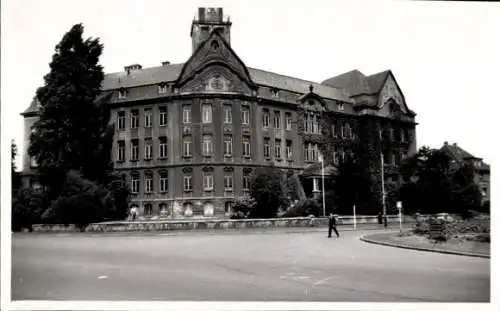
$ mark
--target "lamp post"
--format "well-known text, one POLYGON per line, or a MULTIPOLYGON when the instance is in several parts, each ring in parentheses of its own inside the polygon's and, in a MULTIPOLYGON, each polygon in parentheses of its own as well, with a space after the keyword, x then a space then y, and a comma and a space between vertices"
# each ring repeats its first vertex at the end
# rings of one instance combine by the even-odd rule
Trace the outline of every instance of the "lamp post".
POLYGON ((381 157, 381 174, 382 192, 382 201, 383 213, 383 217, 386 217, 386 213, 385 194, 385 189, 384 170, 384 157, 382 152, 380 153, 381 157))
POLYGON ((323 215, 326 216, 326 212, 325 195, 325 186, 324 169, 324 160, 322 155, 320 153, 319 158, 319 159, 321 163, 322 171, 321 169, 322 181, 322 192, 323 210, 323 215))

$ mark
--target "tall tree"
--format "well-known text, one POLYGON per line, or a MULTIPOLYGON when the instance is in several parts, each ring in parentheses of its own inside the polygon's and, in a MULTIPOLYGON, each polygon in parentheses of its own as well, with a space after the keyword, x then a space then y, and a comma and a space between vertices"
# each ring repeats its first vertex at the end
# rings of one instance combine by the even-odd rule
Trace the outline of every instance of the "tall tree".
POLYGON ((11 143, 11 182, 12 180, 11 191, 13 198, 15 194, 20 188, 21 186, 21 176, 19 172, 17 172, 16 161, 16 157, 18 153, 17 146, 14 140, 12 140, 11 143))
POLYGON ((83 226, 86 221, 97 221, 101 219, 123 219, 126 214, 129 192, 124 178, 114 173, 111 158, 111 148, 115 126, 109 123, 110 110, 107 101, 112 93, 101 93, 101 86, 104 76, 99 60, 103 47, 99 39, 83 38, 83 25, 77 24, 71 28, 57 45, 50 65, 51 71, 44 77, 45 85, 37 90, 37 99, 41 106, 39 119, 34 125, 29 154, 38 161, 37 178, 45 191, 44 197, 49 209, 43 213, 44 218, 59 222, 75 222, 75 219, 81 219, 79 225, 83 226), (93 208, 88 204, 93 201, 93 208))
POLYGON ((439 150, 423 147, 414 156, 407 159, 400 168, 404 183, 399 192, 399 196, 403 200, 405 207, 405 211, 410 212, 434 213, 445 212, 466 214, 469 209, 474 209, 480 206, 480 193, 478 188, 474 182, 473 172, 472 168, 466 165, 462 166, 458 169, 454 169, 451 164, 451 159, 447 154, 439 150))
POLYGON ((71 28, 57 45, 50 65, 51 71, 44 77, 45 85, 37 90, 36 96, 41 106, 39 119, 34 125, 34 131, 31 136, 30 155, 36 158, 38 165, 37 171, 40 183, 48 188, 52 198, 56 197, 62 188, 67 173, 72 169, 82 172, 84 178, 95 179, 97 174, 94 168, 96 153, 100 148, 103 118, 101 106, 96 102, 104 75, 99 60, 103 48, 98 39, 83 39, 83 24, 77 24, 71 28))
POLYGON ((286 204, 287 192, 284 181, 284 175, 279 169, 273 168, 262 168, 256 170, 252 178, 251 183, 250 195, 256 202, 255 207, 250 212, 250 218, 269 218, 276 217, 278 210, 286 204))

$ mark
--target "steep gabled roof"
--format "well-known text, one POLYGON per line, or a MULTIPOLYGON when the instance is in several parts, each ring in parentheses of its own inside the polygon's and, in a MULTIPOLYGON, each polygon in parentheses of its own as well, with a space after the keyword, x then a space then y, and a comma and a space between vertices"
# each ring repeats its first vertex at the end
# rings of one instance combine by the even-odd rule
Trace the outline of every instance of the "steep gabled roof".
POLYGON ((388 70, 368 76, 366 76, 358 70, 353 70, 343 74, 330 78, 322 82, 322 84, 337 87, 343 88, 350 96, 354 96, 364 94, 376 94, 380 92, 388 76, 392 72, 388 70))
POLYGON ((367 81, 369 86, 372 93, 379 93, 383 87, 386 80, 391 72, 390 70, 385 70, 387 71, 380 72, 367 77, 367 81))
POLYGON ((315 93, 324 98, 333 99, 346 102, 352 102, 347 93, 346 93, 340 88, 320 84, 316 82, 301 79, 287 76, 258 69, 248 68, 251 76, 254 82, 259 85, 262 85, 303 94, 309 92, 309 86, 312 85, 315 93))
POLYGON ((31 114, 36 114, 38 111, 38 106, 36 96, 35 96, 29 106, 25 111, 21 113, 21 115, 26 116, 30 115, 31 114))
POLYGON ((488 164, 484 163, 481 159, 476 157, 462 148, 457 145, 456 143, 452 144, 445 143, 441 148, 440 150, 445 152, 449 155, 456 161, 459 163, 461 163, 469 159, 473 159, 480 160, 480 166, 476 168, 478 169, 485 170, 489 170, 490 168, 488 164))
POLYGON ((176 81, 185 63, 178 64, 172 64, 131 71, 128 75, 125 71, 106 74, 102 86, 102 90, 110 90, 114 89, 135 87, 156 84, 163 82, 171 82, 176 81))
MULTIPOLYGON (((254 83, 264 86, 300 93, 307 93, 309 89, 309 85, 313 85, 315 93, 324 98, 338 100, 346 102, 352 102, 347 93, 342 89, 320 84, 316 82, 291 77, 263 70, 248 67, 249 74, 254 83)), ((103 90, 110 90, 114 89, 136 87, 157 84, 163 82, 173 82, 177 80, 184 65, 184 63, 147 68, 132 71, 128 74, 125 72, 119 72, 106 74, 102 86, 103 90)))

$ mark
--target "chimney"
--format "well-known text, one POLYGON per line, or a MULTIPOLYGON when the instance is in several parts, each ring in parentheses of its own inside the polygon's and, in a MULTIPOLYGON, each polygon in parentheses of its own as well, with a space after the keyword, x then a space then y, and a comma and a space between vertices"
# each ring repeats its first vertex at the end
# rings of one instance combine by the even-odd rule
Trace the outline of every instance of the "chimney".
POLYGON ((132 64, 134 65, 125 66, 124 68, 127 73, 127 75, 130 74, 131 71, 141 70, 142 68, 143 67, 139 64, 132 64))
POLYGON ((163 67, 167 66, 171 64, 170 61, 163 61, 162 64, 163 67))
POLYGON ((453 146, 455 146, 456 148, 457 144, 456 141, 454 144, 453 142, 453 146))
POLYGON ((448 141, 445 141, 444 144, 446 147, 448 145, 448 141))

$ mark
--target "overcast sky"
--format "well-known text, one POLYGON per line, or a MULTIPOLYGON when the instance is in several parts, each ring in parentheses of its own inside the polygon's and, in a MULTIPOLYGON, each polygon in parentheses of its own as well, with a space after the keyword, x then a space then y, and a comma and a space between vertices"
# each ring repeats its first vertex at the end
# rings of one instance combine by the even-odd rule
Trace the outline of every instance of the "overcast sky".
POLYGON ((493 112, 498 104, 498 80, 500 47, 500 6, 494 3, 479 3, 359 1, 268 1, 229 1, 105 0, 70 1, 66 0, 2 0, 1 92, 2 100, 2 136, 7 135, 16 140, 22 153, 23 119, 19 114, 27 108, 36 90, 42 83, 56 45, 73 24, 84 23, 86 37, 99 37, 104 46, 101 62, 107 72, 121 71, 125 65, 137 63, 147 67, 160 65, 161 61, 185 62, 191 54, 190 24, 199 6, 222 7, 233 23, 231 34, 233 48, 247 66, 318 82, 356 68, 367 75, 391 68, 406 98, 408 106, 417 113, 417 134, 418 146, 439 147, 444 141, 455 142, 473 154, 490 162, 497 144, 492 128, 498 118, 493 112))

